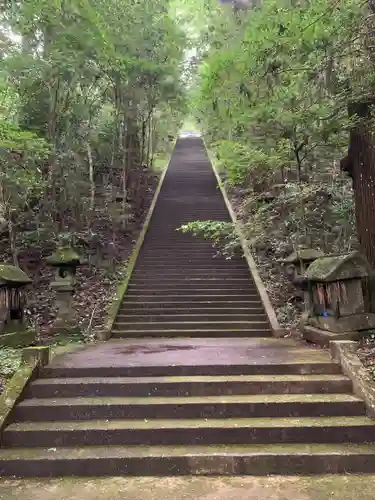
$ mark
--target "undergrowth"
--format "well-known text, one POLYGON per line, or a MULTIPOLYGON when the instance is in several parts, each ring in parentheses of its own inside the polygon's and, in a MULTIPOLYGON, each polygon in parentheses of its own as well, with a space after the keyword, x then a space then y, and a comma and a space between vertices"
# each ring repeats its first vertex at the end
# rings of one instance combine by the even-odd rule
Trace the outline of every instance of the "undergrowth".
POLYGON ((0 377, 6 379, 11 377, 19 368, 21 364, 21 360, 22 350, 14 348, 0 348, 0 377))
POLYGON ((229 222, 208 220, 208 221, 199 221, 193 221, 181 226, 181 227, 176 230, 186 233, 191 233, 195 236, 211 241, 213 246, 217 252, 217 254, 223 255, 227 258, 231 258, 235 255, 241 254, 242 250, 239 238, 235 230, 234 224, 229 222))

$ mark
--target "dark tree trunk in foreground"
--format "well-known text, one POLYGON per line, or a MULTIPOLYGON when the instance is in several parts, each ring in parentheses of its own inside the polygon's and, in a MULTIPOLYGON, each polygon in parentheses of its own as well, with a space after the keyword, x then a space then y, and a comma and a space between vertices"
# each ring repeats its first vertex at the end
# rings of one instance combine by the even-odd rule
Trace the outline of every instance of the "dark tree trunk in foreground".
POLYGON ((342 169, 348 172, 353 181, 353 186, 355 202, 357 232, 362 251, 375 269, 375 130, 371 107, 373 107, 369 102, 349 106, 349 114, 358 116, 361 122, 351 130, 348 156, 341 163, 342 169))
MULTIPOLYGON (((348 173, 352 179, 355 203, 356 223, 357 233, 361 248, 362 253, 366 256, 369 262, 375 270, 375 126, 373 117, 374 111, 372 103, 363 103, 349 106, 349 116, 357 115, 360 123, 351 130, 350 135, 348 154, 341 162, 341 168, 348 173)), ((375 312, 375 279, 371 277, 363 283, 365 298, 369 311, 375 312)))

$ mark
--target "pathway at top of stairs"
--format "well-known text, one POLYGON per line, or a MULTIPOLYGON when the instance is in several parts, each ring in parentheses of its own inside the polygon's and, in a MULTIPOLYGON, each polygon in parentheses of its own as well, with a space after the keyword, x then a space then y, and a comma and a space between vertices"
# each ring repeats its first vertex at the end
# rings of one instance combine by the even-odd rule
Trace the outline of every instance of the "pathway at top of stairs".
POLYGON ((181 223, 196 219, 229 219, 201 140, 185 139, 178 142, 127 293, 114 327, 112 340, 57 357, 39 373, 39 378, 31 383, 12 415, 12 420, 3 433, 0 454, 0 476, 90 476, 216 474, 241 475, 349 473, 375 472, 375 422, 367 417, 364 402, 353 395, 351 382, 325 351, 310 347, 295 340, 274 338, 256 288, 244 260, 212 258, 211 244, 174 231, 181 223))

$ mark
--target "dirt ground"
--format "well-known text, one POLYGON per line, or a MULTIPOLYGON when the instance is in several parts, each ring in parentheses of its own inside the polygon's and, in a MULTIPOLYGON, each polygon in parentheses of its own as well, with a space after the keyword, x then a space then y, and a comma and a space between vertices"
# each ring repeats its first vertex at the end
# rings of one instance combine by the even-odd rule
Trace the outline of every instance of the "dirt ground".
POLYGON ((155 478, 116 478, 94 479, 20 480, 0 480, 0 500, 6 500, 122 500, 158 500, 162 498, 166 500, 291 500, 370 500, 374 498, 375 484, 375 476, 346 475, 342 476, 294 477, 223 477, 219 478, 199 477, 155 478))

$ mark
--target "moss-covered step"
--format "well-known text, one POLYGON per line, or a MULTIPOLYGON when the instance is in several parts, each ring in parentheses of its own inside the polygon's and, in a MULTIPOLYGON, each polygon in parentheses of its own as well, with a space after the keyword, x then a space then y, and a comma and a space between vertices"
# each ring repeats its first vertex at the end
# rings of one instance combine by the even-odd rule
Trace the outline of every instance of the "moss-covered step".
POLYGON ((65 448, 60 446, 54 449, 32 448, 20 448, 0 451, 0 476, 5 477, 17 476, 28 477, 56 477, 79 476, 85 477, 122 476, 176 476, 191 475, 222 476, 245 475, 260 476, 272 474, 285 475, 338 474, 375 473, 375 450, 373 444, 290 444, 284 443, 280 445, 266 444, 259 445, 201 446, 197 445, 183 446, 116 446, 65 448))
POLYGON ((22 350, 22 360, 25 364, 29 363, 33 363, 37 362, 40 366, 44 366, 49 364, 51 356, 51 346, 34 346, 32 347, 27 347, 22 350))
POLYGON ((172 419, 108 420, 29 422, 13 423, 6 428, 3 434, 3 446, 8 447, 36 447, 125 445, 181 445, 202 444, 213 445, 217 444, 294 443, 341 443, 344 435, 346 441, 352 443, 375 443, 375 421, 363 416, 345 417, 333 417, 270 418, 212 419, 172 419))
POLYGON ((348 377, 341 375, 259 375, 231 376, 226 375, 222 376, 202 376, 136 377, 101 377, 38 379, 28 387, 27 396, 43 398, 64 397, 98 397, 123 396, 147 397, 152 395, 157 396, 192 396, 264 394, 305 394, 317 393, 321 394, 334 393, 351 393, 352 385, 348 377))
POLYGON ((52 398, 42 399, 36 398, 26 399, 17 406, 13 415, 14 421, 42 421, 73 420, 121 419, 150 419, 154 418, 163 419, 171 417, 178 419, 197 418, 296 417, 345 416, 365 415, 365 403, 360 399, 348 394, 313 394, 293 395, 287 395, 217 396, 164 398, 160 397, 134 398, 114 397, 78 398, 52 398))
POLYGON ((2 433, 5 427, 10 420, 13 409, 17 402, 21 399, 30 380, 36 375, 37 367, 37 363, 30 363, 23 366, 17 371, 6 385, 4 391, 0 396, 0 443, 1 441, 2 433))
POLYGON ((0 346, 7 347, 22 347, 29 346, 35 342, 36 338, 36 332, 30 329, 31 330, 24 330, 4 332, 0 332, 0 346))

